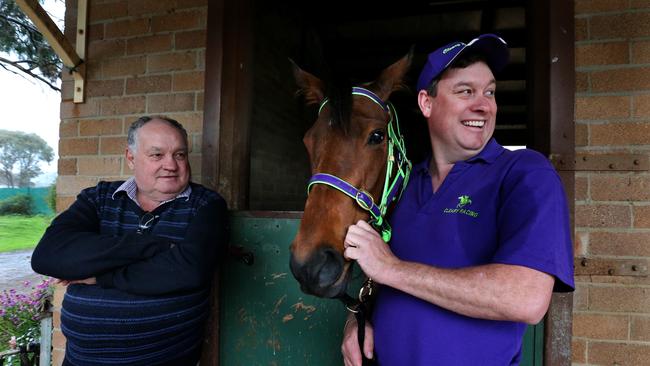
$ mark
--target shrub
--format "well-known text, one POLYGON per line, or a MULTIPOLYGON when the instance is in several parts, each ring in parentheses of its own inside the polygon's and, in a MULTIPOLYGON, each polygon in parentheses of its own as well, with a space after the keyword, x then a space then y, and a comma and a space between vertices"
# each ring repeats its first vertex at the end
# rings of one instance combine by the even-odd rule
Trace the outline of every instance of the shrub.
POLYGON ((1 201, 0 202, 0 215, 8 215, 12 214, 32 216, 35 213, 33 199, 30 195, 26 194, 18 194, 1 201))
MULTIPOLYGON (((30 343, 40 343, 40 315, 49 305, 53 292, 52 279, 45 279, 39 284, 31 288, 31 292, 26 293, 20 293, 15 289, 5 290, 0 296, 0 351, 10 348, 10 344, 26 345, 30 343), (11 339, 15 336, 15 340, 11 339)), ((19 365, 18 356, 7 356, 8 365, 19 365)), ((23 283, 24 290, 30 290, 30 283, 27 281, 23 283)))
POLYGON ((48 206, 52 211, 52 212, 56 213, 56 196, 57 198, 56 191, 56 183, 53 184, 49 186, 47 195, 45 198, 46 202, 48 206))

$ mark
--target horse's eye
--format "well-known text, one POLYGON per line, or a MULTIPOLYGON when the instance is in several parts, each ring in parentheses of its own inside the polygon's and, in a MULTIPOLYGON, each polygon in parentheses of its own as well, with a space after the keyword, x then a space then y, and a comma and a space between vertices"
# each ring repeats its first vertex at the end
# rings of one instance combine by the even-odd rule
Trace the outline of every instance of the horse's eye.
POLYGON ((372 131, 368 139, 368 145, 377 145, 381 143, 384 139, 385 134, 383 130, 379 129, 372 131))

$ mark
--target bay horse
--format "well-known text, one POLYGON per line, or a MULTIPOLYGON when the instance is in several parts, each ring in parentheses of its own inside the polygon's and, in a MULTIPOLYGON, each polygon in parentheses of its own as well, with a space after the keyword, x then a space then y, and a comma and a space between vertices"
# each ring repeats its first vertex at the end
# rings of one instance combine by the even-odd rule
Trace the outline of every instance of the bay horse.
POLYGON ((381 234, 385 241, 389 241, 390 227, 384 217, 389 206, 406 184, 411 165, 407 159, 395 110, 388 100, 392 92, 403 88, 403 79, 411 64, 412 51, 382 71, 375 81, 345 90, 327 89, 323 81, 293 64, 295 80, 306 103, 320 105, 317 119, 303 137, 303 142, 308 152, 312 175, 308 185, 308 195, 299 229, 291 245, 290 267, 303 292, 325 298, 336 298, 344 296, 351 276, 352 263, 343 256, 345 235, 349 226, 362 219, 370 222, 381 234))

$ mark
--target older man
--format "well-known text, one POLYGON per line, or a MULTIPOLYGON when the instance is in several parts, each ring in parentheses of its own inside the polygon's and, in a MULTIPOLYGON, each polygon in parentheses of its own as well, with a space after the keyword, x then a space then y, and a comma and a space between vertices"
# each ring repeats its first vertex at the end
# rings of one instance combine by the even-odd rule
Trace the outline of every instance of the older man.
MULTIPOLYGON (((390 219, 394 229, 390 247, 363 221, 349 228, 345 241, 347 258, 356 260, 367 275, 381 285, 363 352, 368 356, 375 355, 382 366, 399 365, 518 365, 521 357, 522 339, 527 324, 539 323, 547 310, 553 291, 571 291, 574 285, 572 251, 567 203, 560 179, 546 158, 533 150, 507 151, 493 139, 497 114, 495 73, 506 65, 509 53, 505 42, 495 35, 485 34, 467 43, 454 41, 430 54, 418 80, 418 105, 428 124, 432 153, 428 159, 414 166, 409 183, 390 219)), ((342 348, 346 365, 361 365, 361 356, 356 337, 356 323, 352 317, 347 324, 342 348)))
POLYGON ((227 211, 225 202, 217 193, 190 181, 187 134, 182 125, 173 119, 162 117, 142 117, 129 126, 126 161, 134 176, 125 181, 100 182, 97 186, 83 190, 71 207, 56 217, 41 239, 32 256, 32 267, 36 272, 54 277, 68 286, 61 311, 61 328, 67 340, 64 365, 195 365, 199 360, 204 321, 207 317, 209 284, 218 255, 226 240, 227 211))

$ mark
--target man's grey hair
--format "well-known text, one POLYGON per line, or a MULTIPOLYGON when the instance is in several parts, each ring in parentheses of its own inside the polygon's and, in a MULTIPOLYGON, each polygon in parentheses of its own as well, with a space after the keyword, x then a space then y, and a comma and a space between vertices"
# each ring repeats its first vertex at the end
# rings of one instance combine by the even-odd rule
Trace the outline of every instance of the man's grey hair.
POLYGON ((167 117, 161 116, 143 116, 138 119, 131 124, 128 131, 127 140, 128 148, 133 152, 135 152, 137 147, 137 138, 138 130, 150 121, 159 120, 167 123, 178 130, 187 144, 188 142, 188 136, 187 132, 183 126, 177 121, 173 119, 167 117))

